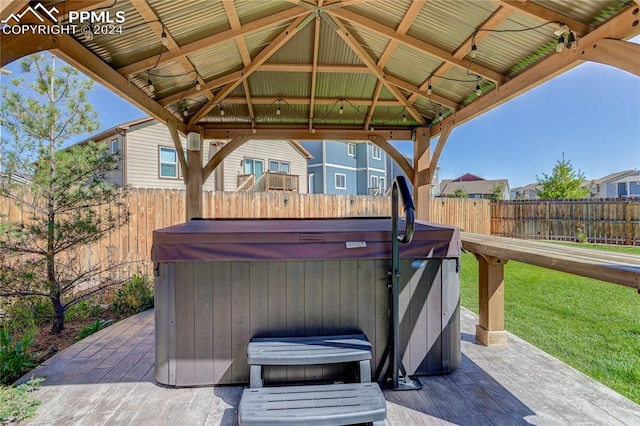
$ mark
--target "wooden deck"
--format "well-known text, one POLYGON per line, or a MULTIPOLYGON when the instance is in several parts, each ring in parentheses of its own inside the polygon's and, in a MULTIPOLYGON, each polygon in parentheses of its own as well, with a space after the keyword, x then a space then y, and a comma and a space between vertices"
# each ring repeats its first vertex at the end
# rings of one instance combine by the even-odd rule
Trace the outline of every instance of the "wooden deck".
MULTIPOLYGON (((600 424, 605 425, 640 424, 640 407, 627 399, 516 337, 509 335, 509 345, 505 347, 487 347, 476 344, 473 337, 477 316, 462 309, 462 366, 451 375, 419 378, 424 386, 422 390, 401 392, 385 391, 388 411, 387 425, 441 425, 446 424, 481 425, 540 424, 549 425, 600 424)), ((34 425, 175 425, 237 425, 237 405, 242 388, 234 386, 172 389, 156 385, 154 379, 154 334, 153 311, 147 311, 111 326, 61 352, 31 373, 36 376, 48 376, 42 388, 34 393, 42 402, 35 417, 24 423, 34 425)))

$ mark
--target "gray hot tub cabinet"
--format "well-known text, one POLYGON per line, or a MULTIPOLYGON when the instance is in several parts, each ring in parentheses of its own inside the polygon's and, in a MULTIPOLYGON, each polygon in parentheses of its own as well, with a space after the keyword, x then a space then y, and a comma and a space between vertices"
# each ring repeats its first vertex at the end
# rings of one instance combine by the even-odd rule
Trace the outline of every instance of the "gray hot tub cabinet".
MULTIPOLYGON (((249 383, 249 370, 246 357, 246 345, 252 337, 327 335, 365 333, 373 347, 372 377, 382 360, 389 336, 388 296, 389 240, 391 222, 389 218, 302 220, 225 220, 195 221, 155 231, 152 258, 156 266, 155 294, 156 346, 156 381, 165 385, 188 386, 249 383)), ((411 375, 441 374, 455 370, 460 363, 459 295, 459 232, 455 228, 417 222, 413 242, 401 248, 400 323, 400 352, 404 366, 411 375)), ((337 376, 345 366, 288 367, 264 371, 266 380, 324 379, 337 376)))

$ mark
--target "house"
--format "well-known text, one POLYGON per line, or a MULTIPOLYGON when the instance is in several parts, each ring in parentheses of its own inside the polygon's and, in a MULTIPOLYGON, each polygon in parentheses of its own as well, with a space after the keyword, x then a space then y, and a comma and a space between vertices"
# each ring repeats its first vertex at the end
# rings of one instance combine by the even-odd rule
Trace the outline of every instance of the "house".
MULTIPOLYGON (((413 187, 412 183, 408 178, 400 166, 396 163, 394 159, 387 155, 387 163, 388 183, 387 193, 388 193, 392 184, 396 177, 401 176, 405 177, 409 185, 409 189, 413 195, 413 187)), ((430 188, 430 196, 434 197, 438 195, 440 182, 440 168, 438 165, 435 169, 430 188)), ((410 156, 402 154, 409 164, 413 166, 413 158, 410 156)))
POLYGON ((621 178, 615 180, 607 184, 614 187, 616 192, 615 197, 634 198, 640 198, 640 171, 634 171, 633 173, 621 178))
POLYGON ((620 186, 621 192, 618 189, 617 181, 625 177, 637 175, 640 171, 636 170, 626 170, 624 171, 616 172, 605 176, 599 179, 592 180, 590 185, 591 195, 592 198, 613 198, 617 197, 623 193, 622 186, 620 186))
MULTIPOLYGON (((140 188, 185 189, 181 168, 173 141, 167 127, 152 118, 148 117, 118 125, 89 138, 97 142, 106 142, 112 154, 119 156, 119 167, 107 177, 110 181, 121 186, 140 188)), ((264 174, 290 175, 289 181, 294 181, 298 192, 307 192, 307 162, 312 156, 295 141, 274 141, 250 140, 231 153, 216 169, 203 186, 204 190, 237 191, 240 175, 253 175, 254 181, 264 174)), ((203 165, 226 143, 221 141, 206 141, 202 145, 203 165)), ((180 136, 182 144, 186 146, 185 138, 180 136)), ((243 189, 253 190, 250 185, 243 189)))
POLYGON ((454 179, 446 179, 441 181, 440 188, 440 196, 450 197, 454 195, 458 189, 465 192, 469 198, 485 198, 489 199, 497 186, 502 186, 502 199, 508 200, 510 196, 509 184, 507 179, 487 180, 475 175, 469 173, 454 179))
POLYGON ((524 186, 511 189, 510 194, 510 199, 515 200, 529 200, 538 199, 538 193, 542 186, 538 183, 532 183, 524 186))
POLYGON ((303 142, 303 146, 315 159, 308 164, 309 182, 309 193, 360 195, 384 195, 389 183, 386 166, 387 155, 381 148, 370 142, 355 142, 327 140, 303 142))

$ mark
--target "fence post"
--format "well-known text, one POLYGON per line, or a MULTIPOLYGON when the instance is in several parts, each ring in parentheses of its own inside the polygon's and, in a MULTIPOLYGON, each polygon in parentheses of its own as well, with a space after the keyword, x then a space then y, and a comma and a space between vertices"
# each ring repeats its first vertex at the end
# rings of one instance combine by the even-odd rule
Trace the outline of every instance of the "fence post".
POLYGON ((633 245, 633 237, 632 214, 632 205, 630 201, 626 201, 625 210, 625 236, 626 234, 625 243, 627 245, 633 245))
POLYGON ((546 236, 546 240, 550 240, 551 231, 550 214, 550 202, 546 201, 548 202, 545 202, 545 218, 546 236))

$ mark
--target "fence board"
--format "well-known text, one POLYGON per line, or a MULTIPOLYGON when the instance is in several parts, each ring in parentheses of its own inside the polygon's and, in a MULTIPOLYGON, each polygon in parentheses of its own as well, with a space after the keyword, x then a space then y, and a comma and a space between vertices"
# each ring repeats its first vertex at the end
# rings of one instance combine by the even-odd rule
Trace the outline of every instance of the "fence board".
POLYGON ((628 199, 580 199, 578 200, 547 200, 503 201, 491 204, 491 234, 495 235, 528 239, 541 239, 565 241, 579 241, 578 235, 583 232, 590 243, 640 245, 640 200, 628 199))
MULTIPOLYGON (((205 191, 203 198, 203 216, 211 218, 305 218, 383 216, 390 216, 390 197, 369 196, 252 192, 221 192, 205 191)), ((150 255, 153 230, 184 222, 185 208, 185 191, 169 189, 128 189, 125 204, 129 210, 129 222, 103 239, 84 248, 82 262, 87 266, 96 261, 133 262, 128 268, 123 268, 118 274, 130 274, 136 272, 150 273, 150 255)), ((490 233, 490 203, 484 200, 438 198, 430 200, 430 222, 458 226, 465 231, 486 234, 490 233)), ((0 196, 0 206, 5 216, 1 220, 18 221, 32 214, 28 207, 22 207, 0 196)), ((622 227, 624 233, 628 228, 622 227)))

